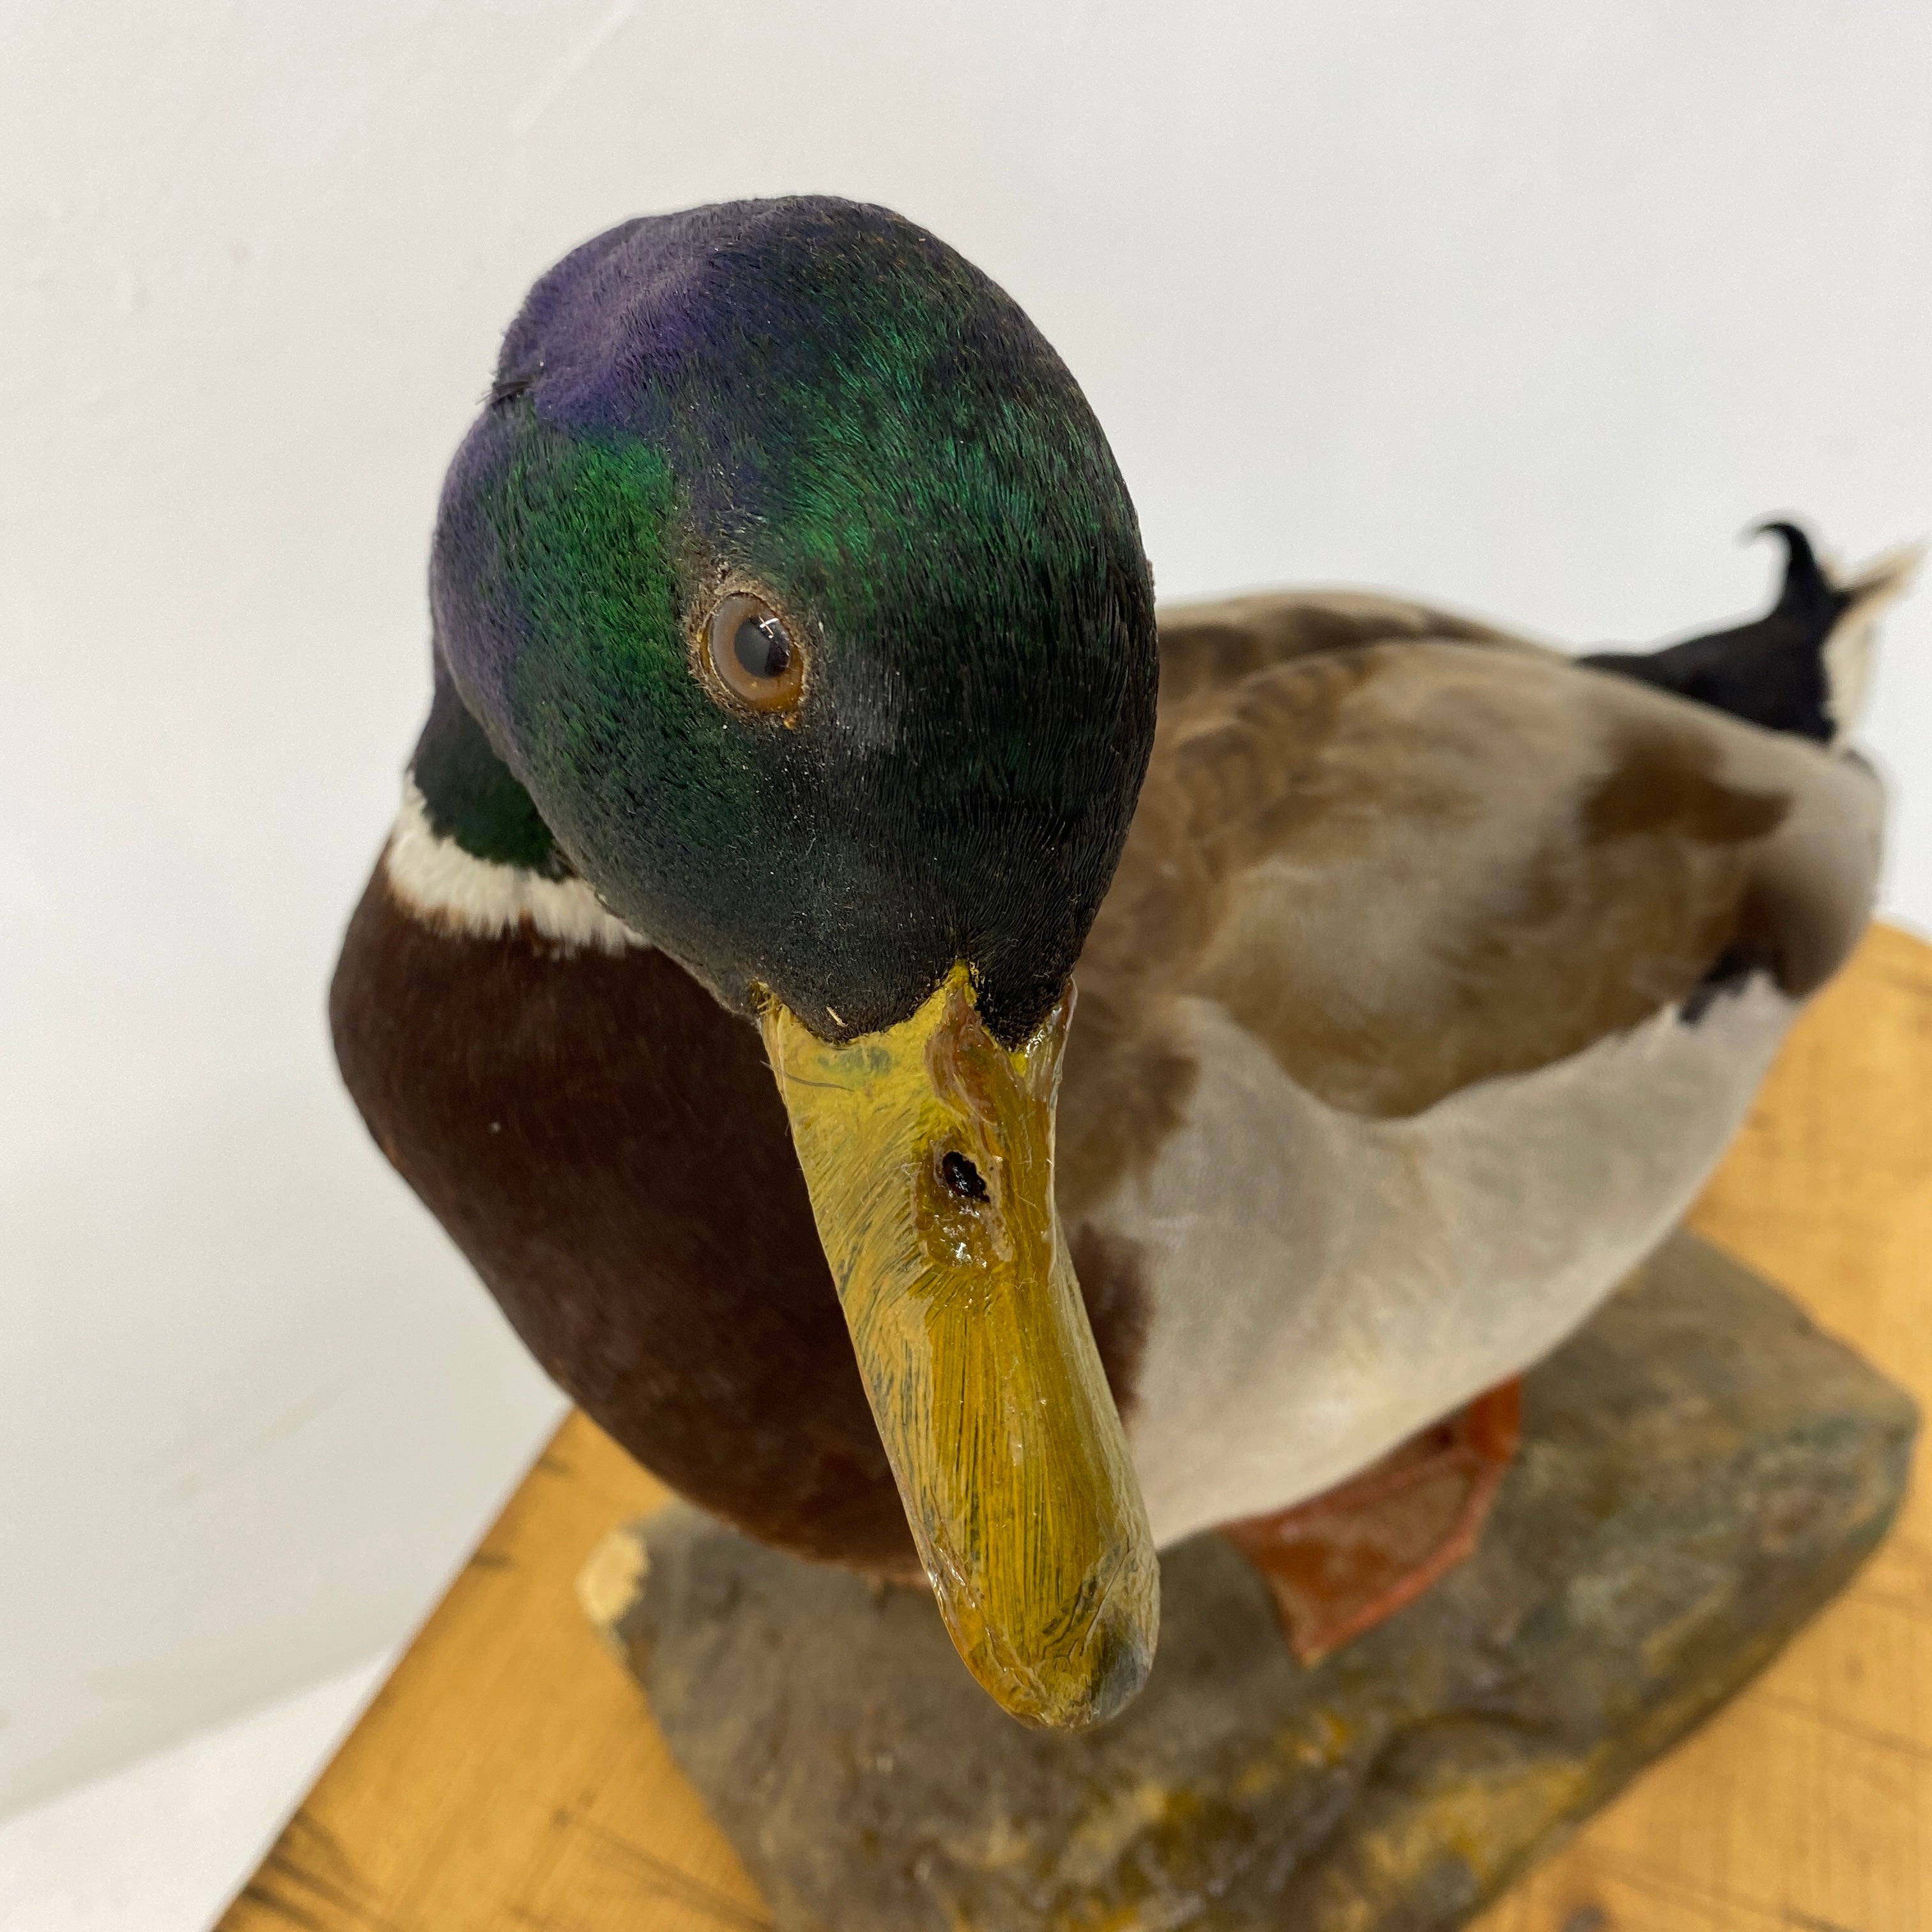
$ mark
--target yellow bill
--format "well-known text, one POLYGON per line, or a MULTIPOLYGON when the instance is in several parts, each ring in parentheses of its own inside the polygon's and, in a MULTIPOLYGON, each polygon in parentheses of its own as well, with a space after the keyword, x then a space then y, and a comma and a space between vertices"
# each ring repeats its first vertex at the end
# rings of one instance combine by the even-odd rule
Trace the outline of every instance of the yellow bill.
POLYGON ((1142 1497, 1059 1224, 1053 1196, 1054 1111, 1072 992, 1016 1052, 1002 1048, 978 1019, 967 970, 960 966, 918 1012, 897 1027, 842 1046, 823 1042, 778 1004, 766 1009, 764 1033, 865 1384, 922 1560, 958 1653, 982 1686, 1012 1715, 1034 1725, 1077 1730, 1112 1717, 1138 1691, 1152 1660, 1158 1629, 1158 1566, 1142 1497))

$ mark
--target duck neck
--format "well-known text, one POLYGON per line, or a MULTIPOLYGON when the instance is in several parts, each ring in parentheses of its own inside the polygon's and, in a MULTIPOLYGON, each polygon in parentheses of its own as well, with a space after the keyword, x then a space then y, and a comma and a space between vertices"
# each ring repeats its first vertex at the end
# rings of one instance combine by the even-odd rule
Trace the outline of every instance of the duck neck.
POLYGON ((423 922, 476 938, 494 938, 520 933, 573 950, 584 947, 616 954, 649 943, 604 906, 558 845, 529 794, 493 749, 439 661, 430 712, 411 760, 403 800, 383 859, 388 884, 405 908, 423 922))
POLYGON ((494 750, 482 728, 464 706, 439 655, 430 710, 410 761, 410 772, 432 831, 473 858, 553 880, 572 878, 575 872, 522 784, 494 750))

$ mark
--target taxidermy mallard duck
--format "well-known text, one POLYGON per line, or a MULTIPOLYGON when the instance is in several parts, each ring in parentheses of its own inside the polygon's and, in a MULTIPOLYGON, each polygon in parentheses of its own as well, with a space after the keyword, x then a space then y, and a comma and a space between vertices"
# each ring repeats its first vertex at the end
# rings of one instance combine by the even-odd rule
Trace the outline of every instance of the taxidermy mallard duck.
POLYGON ((1117 1711, 1144 1678, 1157 1631, 1158 1547, 1222 1526, 1270 1579, 1297 1644, 1312 1656, 1403 1603, 1470 1547, 1515 1442, 1514 1378, 1573 1330, 1672 1226, 1726 1144, 1798 1006, 1842 962, 1868 914, 1882 810, 1873 775, 1842 746, 1876 607, 1903 582, 1901 561, 1832 577, 1790 526, 1785 590, 1766 619, 1656 653, 1574 659, 1423 606, 1364 595, 1263 596, 1156 615, 1134 513, 1104 436, 1070 374, 1011 299, 942 242, 880 208, 804 197, 634 220, 583 246, 538 282, 506 337, 494 388, 448 472, 432 546, 434 694, 393 831, 348 932, 331 1000, 342 1072, 381 1148, 459 1244, 543 1366, 617 1441, 684 1496, 769 1544, 932 1589, 968 1666, 1016 1716, 1072 1728, 1117 1711))

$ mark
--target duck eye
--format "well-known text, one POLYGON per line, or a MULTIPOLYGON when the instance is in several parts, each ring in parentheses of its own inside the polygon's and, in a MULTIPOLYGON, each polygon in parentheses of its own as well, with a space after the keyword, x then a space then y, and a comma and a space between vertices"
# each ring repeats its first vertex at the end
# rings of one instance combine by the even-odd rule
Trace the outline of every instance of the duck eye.
POLYGON ((740 592, 724 597, 712 614, 709 625, 709 651, 712 667, 718 679, 733 694, 755 710, 770 712, 790 709, 797 703, 802 688, 805 659, 785 623, 763 598, 740 592))

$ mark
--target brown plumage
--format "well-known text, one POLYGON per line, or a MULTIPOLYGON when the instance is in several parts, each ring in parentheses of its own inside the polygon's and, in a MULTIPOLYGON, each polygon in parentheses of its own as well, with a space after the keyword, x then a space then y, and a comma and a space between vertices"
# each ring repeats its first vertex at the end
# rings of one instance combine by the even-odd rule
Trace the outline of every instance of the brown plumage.
POLYGON ((1202 687, 1164 713, 1129 848, 1080 964, 1084 1042, 1137 1026, 1118 1008, 1144 1009, 1184 992, 1214 998, 1270 1048, 1292 1078, 1334 1106, 1366 1115, 1410 1115, 1478 1079, 1543 1067, 1684 998, 1750 918, 1769 922, 1778 957, 1802 958, 1786 989, 1805 993, 1844 957, 1858 921, 1840 918, 1814 948, 1791 934, 1809 908, 1778 902, 1753 865, 1786 817, 1816 757, 1793 744, 1786 772, 1770 758, 1763 790, 1725 779, 1714 720, 1549 660, 1418 640, 1297 657, 1202 687), (1412 946, 1390 944, 1393 895, 1429 911, 1412 946), (1284 867, 1296 878, 1292 892, 1270 889, 1284 867))

